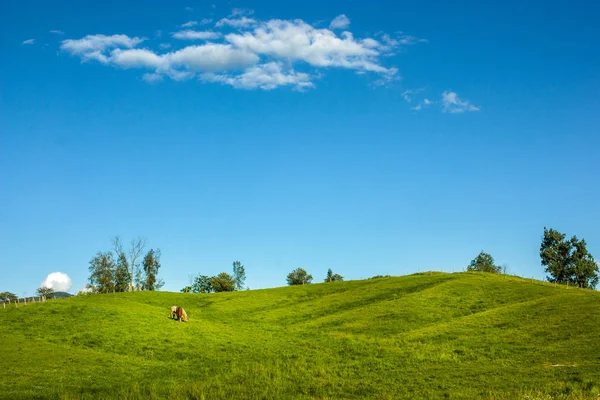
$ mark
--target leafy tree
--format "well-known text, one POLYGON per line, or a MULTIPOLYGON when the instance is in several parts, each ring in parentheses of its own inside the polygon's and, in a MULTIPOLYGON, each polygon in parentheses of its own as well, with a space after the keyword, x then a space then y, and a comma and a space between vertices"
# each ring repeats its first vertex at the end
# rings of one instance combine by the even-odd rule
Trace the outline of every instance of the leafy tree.
POLYGON ((234 261, 233 264, 233 274, 235 282, 235 287, 237 291, 242 290, 246 279, 246 276, 244 267, 241 263, 240 261, 234 261))
POLYGON ((343 281, 343 277, 341 275, 337 274, 333 274, 332 270, 329 268, 327 272, 327 275, 325 279, 324 278, 324 282, 343 281))
POLYGON ((231 292, 235 290, 235 285, 236 283, 234 277, 227 273, 223 272, 214 277, 210 278, 210 284, 215 292, 231 292))
POLYGON ((183 293, 188 293, 192 292, 192 286, 188 286, 184 287, 184 288, 179 291, 183 293))
POLYGON ((125 252, 121 251, 117 253, 117 258, 115 272, 115 292, 124 292, 129 291, 131 284, 131 277, 128 266, 128 261, 125 252))
POLYGON ((566 235, 555 230, 544 227, 544 234, 540 248, 541 265, 545 267, 545 271, 550 275, 546 278, 551 282, 564 283, 570 283, 579 287, 586 288, 595 288, 599 280, 599 269, 592 255, 587 251, 585 239, 578 240, 574 235, 570 240, 566 239, 566 235))
POLYGON ((37 294, 45 299, 46 298, 51 297, 51 296, 54 292, 55 291, 51 288, 47 287, 42 286, 44 287, 37 288, 36 291, 37 294))
POLYGON ((150 249, 144 258, 142 264, 145 278, 142 283, 142 290, 146 290, 151 291, 158 290, 163 284, 161 280, 157 281, 157 277, 159 268, 161 267, 160 262, 160 255, 161 257, 160 249, 155 250, 150 249))
POLYGON ((114 280, 115 274, 115 264, 113 258, 113 254, 110 252, 98 252, 96 256, 90 261, 89 271, 90 271, 89 283, 88 287, 93 291, 97 293, 105 293, 114 292, 115 288, 114 280))
POLYGON ((191 286, 191 291, 194 293, 210 293, 214 291, 211 281, 212 278, 204 275, 198 275, 194 280, 191 286))
POLYGON ((481 251, 470 263, 467 267, 467 271, 477 271, 484 272, 499 273, 502 267, 494 265, 494 258, 489 254, 481 251))
POLYGON ((0 295, 0 301, 5 302, 12 303, 10 302, 15 302, 18 300, 18 296, 13 293, 9 292, 1 292, 0 295))
POLYGON ((309 274, 303 268, 298 268, 287 275, 287 281, 288 285, 298 285, 311 284, 313 277, 309 274))

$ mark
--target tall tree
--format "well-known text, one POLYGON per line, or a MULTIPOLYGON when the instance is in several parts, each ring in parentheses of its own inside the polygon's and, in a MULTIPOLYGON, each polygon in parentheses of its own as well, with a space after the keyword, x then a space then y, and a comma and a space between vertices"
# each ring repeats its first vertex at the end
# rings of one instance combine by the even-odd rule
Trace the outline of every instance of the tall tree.
POLYGON ((470 263, 467 267, 467 271, 475 271, 484 272, 499 273, 501 269, 501 266, 496 266, 493 257, 489 254, 481 251, 470 263))
POLYGON ((98 252, 96 256, 90 261, 89 271, 90 271, 89 283, 88 287, 97 293, 105 293, 114 292, 115 288, 114 282, 115 280, 115 264, 113 258, 113 254, 110 252, 98 252))
POLYGON ((595 288, 599 280, 599 269, 592 255, 587 251, 585 239, 580 240, 575 236, 568 240, 566 239, 566 235, 556 230, 544 228, 544 233, 540 249, 541 264, 545 267, 545 271, 550 275, 546 278, 551 282, 564 283, 569 283, 584 288, 595 288))
POLYGON ((343 277, 341 275, 337 274, 333 274, 333 273, 330 267, 327 272, 327 275, 323 282, 326 282, 343 281, 343 277))
POLYGON ((115 282, 115 292, 125 292, 130 290, 131 285, 132 281, 132 277, 129 268, 129 263, 127 257, 127 255, 124 250, 119 236, 115 236, 112 241, 116 259, 115 282))
POLYGON ((131 283, 131 278, 130 273, 128 267, 128 263, 126 255, 123 251, 117 255, 115 274, 115 292, 125 292, 129 290, 131 283))
POLYGON ((162 285, 162 281, 157 280, 158 271, 161 266, 160 261, 160 255, 161 257, 160 249, 154 250, 155 249, 150 249, 144 258, 142 264, 145 278, 142 285, 142 290, 146 290, 151 291, 158 290, 162 285))
POLYGON ((1 292, 0 295, 0 301, 9 303, 14 302, 18 300, 18 296, 13 293, 9 292, 1 292))
POLYGON ((235 282, 234 277, 227 273, 223 272, 214 277, 210 278, 210 283, 212 287, 215 292, 230 292, 235 290, 235 282))
POLYGON ((191 291, 194 293, 210 293, 214 291, 211 282, 211 278, 207 276, 203 275, 199 275, 195 277, 191 286, 191 291))
POLYGON ((301 268, 298 268, 287 275, 287 281, 288 285, 299 285, 310 284, 313 278, 312 275, 308 274, 307 271, 301 268))
POLYGON ((36 292, 37 294, 45 299, 52 296, 51 295, 55 292, 54 291, 53 289, 48 287, 43 286, 41 287, 36 289, 36 292))
POLYGON ((240 261, 234 261, 233 264, 233 275, 235 282, 235 287, 237 291, 242 290, 246 279, 246 276, 244 267, 241 263, 240 261))
POLYGON ((130 291, 134 290, 133 280, 135 276, 136 284, 138 290, 141 289, 142 283, 141 269, 137 261, 142 254, 146 244, 146 239, 142 237, 138 237, 137 239, 132 239, 130 248, 129 253, 129 262, 130 274, 132 281, 130 284, 130 291))

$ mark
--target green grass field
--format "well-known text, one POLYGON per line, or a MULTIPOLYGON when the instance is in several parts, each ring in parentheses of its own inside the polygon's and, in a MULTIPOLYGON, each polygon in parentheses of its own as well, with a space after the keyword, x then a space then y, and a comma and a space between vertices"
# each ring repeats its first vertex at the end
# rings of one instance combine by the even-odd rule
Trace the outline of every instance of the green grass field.
POLYGON ((473 273, 427 273, 408 276, 216 294, 194 294, 143 292, 85 296, 0 309, 0 399, 62 398, 100 398, 139 399, 144 398, 245 399, 413 399, 600 399, 600 292, 574 289, 509 276, 473 273), (182 305, 189 314, 189 324, 168 319, 171 305, 182 305))

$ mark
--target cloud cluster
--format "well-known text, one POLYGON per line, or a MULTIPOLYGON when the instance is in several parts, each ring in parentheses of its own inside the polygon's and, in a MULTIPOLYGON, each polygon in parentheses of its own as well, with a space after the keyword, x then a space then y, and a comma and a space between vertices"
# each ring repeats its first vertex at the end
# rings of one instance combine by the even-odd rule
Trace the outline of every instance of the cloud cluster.
POLYGON ((71 289, 72 285, 72 280, 68 275, 61 272, 55 272, 49 274, 41 284, 40 287, 46 287, 52 289, 56 292, 66 292, 71 289))
POLYGON ((460 113, 478 111, 480 110, 480 108, 471 104, 470 102, 465 100, 461 100, 456 92, 444 91, 442 95, 442 108, 443 112, 450 113, 460 113))
MULTIPOLYGON (((132 37, 122 34, 110 35, 96 34, 77 39, 66 39, 61 42, 61 50, 85 61, 93 61, 117 68, 135 68, 147 70, 142 79, 151 82, 158 82, 166 77, 176 80, 196 78, 204 82, 216 82, 237 88, 270 90, 282 86, 303 90, 314 87, 314 78, 321 75, 320 70, 337 68, 372 74, 378 82, 387 82, 396 79, 397 67, 383 65, 382 58, 401 46, 415 44, 422 40, 413 37, 382 34, 375 38, 355 38, 351 32, 344 30, 338 34, 332 29, 346 29, 351 21, 343 14, 331 21, 330 29, 318 28, 299 19, 291 20, 272 19, 263 22, 251 17, 254 11, 235 9, 228 17, 218 20, 214 26, 216 30, 198 30, 188 29, 198 25, 198 21, 189 21, 179 26, 184 29, 171 33, 171 38, 183 41, 204 41, 193 45, 170 49, 171 43, 161 43, 152 47, 145 38, 132 37)), ((200 23, 208 23, 208 19, 200 23)))

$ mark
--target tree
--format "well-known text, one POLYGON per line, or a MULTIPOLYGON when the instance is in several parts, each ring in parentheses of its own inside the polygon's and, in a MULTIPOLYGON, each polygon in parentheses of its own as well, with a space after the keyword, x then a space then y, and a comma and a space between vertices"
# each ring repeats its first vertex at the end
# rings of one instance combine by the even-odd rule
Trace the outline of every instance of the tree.
POLYGON ((244 267, 241 263, 240 261, 234 261, 233 264, 233 275, 235 282, 235 287, 237 291, 242 290, 246 279, 246 276, 244 267))
POLYGON ((160 280, 157 281, 157 277, 159 268, 161 267, 160 262, 160 255, 161 257, 160 249, 155 250, 150 249, 144 258, 142 264, 145 277, 142 284, 142 290, 152 291, 160 289, 164 283, 160 280))
POLYGON ((566 239, 566 235, 555 230, 544 227, 544 234, 540 248, 541 265, 545 267, 545 271, 550 275, 547 277, 548 281, 560 283, 569 283, 582 288, 595 288, 599 280, 599 269, 592 256, 588 251, 586 247, 586 243, 584 239, 578 240, 575 235, 569 240, 566 239))
POLYGON ((227 273, 223 272, 214 277, 210 278, 210 284, 212 288, 215 292, 231 292, 235 290, 235 278, 227 273))
POLYGON ((343 281, 343 277, 341 275, 337 274, 333 274, 332 270, 329 268, 327 272, 327 275, 325 279, 324 278, 324 282, 343 281))
POLYGON ((288 285, 298 285, 311 284, 313 277, 309 274, 305 270, 301 268, 297 268, 297 269, 291 272, 287 277, 287 281, 288 285))
POLYGON ((495 265, 493 257, 489 254, 481 251, 470 263, 467 267, 467 271, 476 271, 483 272, 500 273, 501 267, 495 265))
POLYGON ((89 283, 88 287, 94 292, 99 293, 105 293, 114 292, 115 288, 114 282, 115 272, 115 264, 113 258, 113 254, 110 252, 98 252, 96 256, 90 261, 89 271, 90 271, 89 283))
POLYGON ((211 278, 207 276, 203 275, 198 275, 193 281, 191 288, 192 293, 210 293, 214 291, 211 282, 211 278))
POLYGON ((10 302, 15 302, 18 300, 18 296, 13 293, 9 292, 1 292, 0 295, 0 301, 5 302, 12 303, 10 302))
POLYGON ((112 241, 115 254, 116 258, 115 281, 115 292, 124 292, 129 291, 132 283, 132 276, 129 269, 129 263, 126 254, 124 250, 119 236, 115 236, 112 241))
POLYGON ((192 286, 188 286, 184 287, 184 288, 179 291, 183 293, 188 293, 192 292, 192 286))
POLYGON ((131 280, 130 287, 130 291, 134 291, 133 281, 135 275, 136 285, 138 290, 140 290, 143 283, 142 280, 142 273, 139 264, 135 262, 143 253, 144 248, 146 244, 146 239, 142 237, 138 237, 137 239, 132 239, 131 243, 131 247, 129 253, 129 263, 131 280))
POLYGON ((45 299, 49 296, 51 296, 54 292, 55 291, 51 288, 42 286, 42 287, 36 289, 36 292, 37 294, 45 299))
POLYGON ((115 292, 125 292, 129 290, 131 283, 131 278, 130 273, 128 267, 127 255, 123 252, 117 254, 117 258, 115 270, 115 292))

